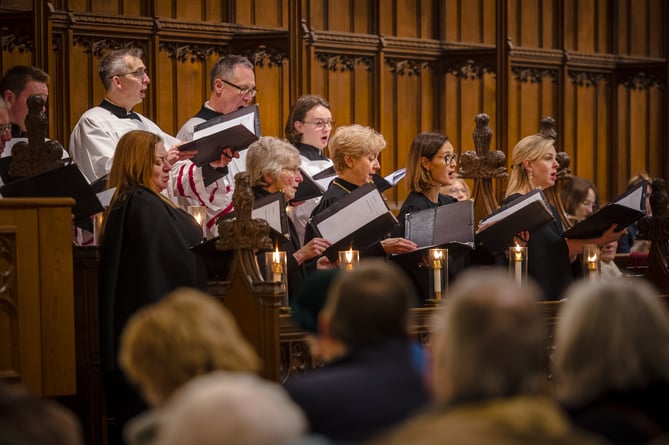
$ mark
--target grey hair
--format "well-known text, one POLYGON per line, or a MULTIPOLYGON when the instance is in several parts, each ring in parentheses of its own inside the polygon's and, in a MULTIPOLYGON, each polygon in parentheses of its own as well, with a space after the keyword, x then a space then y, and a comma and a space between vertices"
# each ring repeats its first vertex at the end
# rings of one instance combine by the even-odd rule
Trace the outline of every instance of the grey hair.
POLYGON ((265 136, 256 141, 249 146, 246 159, 246 170, 250 177, 252 186, 266 187, 270 185, 264 176, 267 175, 275 181, 279 176, 281 170, 292 163, 298 166, 301 164, 299 152, 296 148, 286 141, 272 136, 265 136))
POLYGON ((567 291, 567 301, 560 312, 557 325, 554 364, 558 383, 557 392, 560 399, 569 404, 577 405, 586 403, 606 392, 641 387, 655 381, 669 382, 669 315, 655 288, 644 280, 626 277, 610 281, 594 283, 580 282, 567 291))
POLYGON ((109 52, 102 60, 99 67, 99 76, 106 91, 108 91, 111 85, 111 78, 114 76, 127 71, 131 68, 126 61, 126 56, 142 59, 143 55, 143 51, 139 48, 126 48, 109 52))
POLYGON ((214 83, 217 78, 221 78, 226 80, 233 75, 234 68, 239 65, 253 70, 254 66, 246 57, 238 55, 226 55, 219 58, 212 68, 210 75, 210 88, 214 90, 214 83))

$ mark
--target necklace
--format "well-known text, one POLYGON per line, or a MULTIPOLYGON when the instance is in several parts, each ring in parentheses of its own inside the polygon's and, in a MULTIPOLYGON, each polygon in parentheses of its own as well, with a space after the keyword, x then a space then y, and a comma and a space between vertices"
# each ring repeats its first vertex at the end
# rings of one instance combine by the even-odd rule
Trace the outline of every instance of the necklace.
POLYGON ((350 190, 349 190, 337 181, 337 179, 335 179, 331 182, 335 185, 342 189, 346 192, 349 193, 352 191, 350 190))

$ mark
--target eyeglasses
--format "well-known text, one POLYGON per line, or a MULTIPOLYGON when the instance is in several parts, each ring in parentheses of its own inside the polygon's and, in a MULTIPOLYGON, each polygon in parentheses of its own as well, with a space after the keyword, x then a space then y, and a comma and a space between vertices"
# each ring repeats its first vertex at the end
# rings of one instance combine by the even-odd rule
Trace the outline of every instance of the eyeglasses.
POLYGON ((131 72, 121 73, 114 75, 108 77, 111 78, 116 76, 118 77, 126 75, 130 75, 140 80, 142 80, 146 74, 147 77, 148 75, 148 69, 144 67, 131 72))
POLYGON ((239 90, 240 95, 243 96, 250 95, 251 97, 255 97, 257 93, 257 89, 254 87, 242 87, 235 84, 224 79, 220 79, 228 85, 233 87, 239 90))
POLYGON ((335 121, 331 120, 319 120, 315 121, 301 121, 306 124, 310 124, 314 125, 317 129, 322 129, 326 126, 330 127, 331 129, 335 125, 335 121))
POLYGON ((458 162, 457 161, 458 155, 455 153, 447 153, 443 156, 439 156, 437 157, 443 159, 444 163, 448 165, 449 164, 458 162))
POLYGON ((299 175, 301 175, 301 171, 299 167, 292 168, 288 168, 286 167, 281 169, 291 174, 291 176, 295 177, 299 175))
POLYGON ((5 124, 0 124, 0 135, 2 135, 10 132, 12 127, 11 123, 7 123, 5 124))
POLYGON ((451 188, 450 190, 449 188, 449 193, 467 193, 467 190, 463 188, 451 188))

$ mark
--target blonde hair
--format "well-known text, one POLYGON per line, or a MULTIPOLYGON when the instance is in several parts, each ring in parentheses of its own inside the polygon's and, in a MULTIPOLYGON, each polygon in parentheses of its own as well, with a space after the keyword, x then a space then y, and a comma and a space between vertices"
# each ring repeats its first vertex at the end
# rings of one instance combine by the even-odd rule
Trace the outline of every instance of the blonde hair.
POLYGON ((669 316, 667 309, 659 298, 657 290, 644 280, 624 277, 604 282, 592 283, 581 282, 569 289, 566 301, 559 314, 557 325, 554 364, 558 384, 557 391, 559 398, 569 404, 584 404, 609 391, 637 388, 656 381, 669 382, 669 316))
POLYGON ((123 331, 120 342, 119 363, 126 375, 144 389, 151 387, 163 401, 181 385, 196 376, 218 370, 254 373, 259 370, 260 360, 253 349, 240 332, 234 318, 222 304, 207 294, 192 288, 178 288, 159 302, 143 308, 132 316, 123 331))
POLYGON ((298 150, 288 142, 275 137, 267 136, 259 139, 249 146, 246 159, 246 171, 248 172, 252 186, 268 187, 270 184, 264 176, 267 175, 274 180, 278 179, 281 170, 291 164, 299 166, 301 162, 298 150))
POLYGON ((347 156, 353 160, 366 156, 372 156, 377 157, 382 150, 386 147, 386 142, 383 136, 372 128, 356 124, 338 127, 333 135, 330 139, 328 146, 330 155, 334 165, 335 170, 339 175, 348 168, 346 161, 347 156))
POLYGON ((531 186, 529 177, 524 165, 525 160, 535 161, 543 157, 554 145, 555 141, 551 138, 545 137, 540 134, 534 134, 523 138, 514 147, 512 153, 512 167, 505 195, 507 197, 531 186))
POLYGON ((482 398, 507 397, 520 394, 535 393, 542 389, 546 341, 546 334, 542 318, 536 304, 539 292, 535 285, 520 286, 503 270, 467 270, 457 281, 449 293, 448 302, 434 319, 432 341, 434 355, 433 374, 435 392, 439 400, 444 401, 453 398, 482 398))

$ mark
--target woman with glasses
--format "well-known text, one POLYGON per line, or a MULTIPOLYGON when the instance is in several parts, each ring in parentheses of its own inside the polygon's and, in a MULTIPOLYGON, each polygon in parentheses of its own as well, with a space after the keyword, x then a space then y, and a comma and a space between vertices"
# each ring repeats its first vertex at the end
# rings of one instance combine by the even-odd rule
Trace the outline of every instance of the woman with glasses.
POLYGON ((168 154, 159 135, 141 130, 132 130, 121 137, 116 147, 108 181, 109 188, 116 188, 103 220, 100 239, 102 248, 100 298, 102 363, 106 382, 108 410, 118 428, 110 431, 111 443, 120 443, 120 432, 125 422, 146 408, 138 394, 125 381, 118 367, 117 359, 120 334, 127 320, 141 307, 159 300, 170 291, 183 286, 207 290, 207 278, 204 266, 190 248, 202 242, 202 228, 191 215, 177 207, 162 194, 167 186, 171 166, 167 159, 168 154))
MULTIPOLYGON (((325 156, 323 152, 328 143, 334 125, 330 104, 321 97, 313 95, 300 96, 292 107, 285 128, 286 138, 298 149, 301 159, 301 168, 308 174, 312 176, 333 166, 332 161, 325 156)), ((320 201, 320 197, 311 199, 294 206, 289 207, 289 216, 295 225, 299 238, 303 243, 306 223, 313 210, 320 201)))
MULTIPOLYGON (((251 145, 248 150, 246 160, 246 170, 250 177, 255 199, 259 199, 273 193, 282 192, 286 203, 294 198, 298 186, 303 180, 300 171, 300 158, 298 150, 287 142, 276 137, 262 137, 251 145)), ((288 218, 289 238, 279 235, 276 241, 279 249, 287 252, 288 262, 288 289, 291 294, 295 292, 301 284, 303 273, 301 265, 306 261, 321 255, 330 244, 326 239, 316 237, 312 239, 302 247, 293 224, 288 218)))
MULTIPOLYGON (((382 135, 371 128, 355 124, 337 128, 329 143, 329 149, 337 175, 332 181, 320 201, 312 213, 312 217, 336 203, 355 189, 365 184, 373 181, 374 174, 379 170, 378 154, 386 147, 386 142, 382 135)), ((362 249, 360 253, 362 257, 378 256, 382 257, 388 254, 404 253, 416 250, 417 245, 413 242, 401 237, 384 237, 388 234, 379 234, 380 241, 374 243, 362 249)), ((310 240, 315 236, 311 225, 307 225, 305 232, 305 242, 310 240)))
MULTIPOLYGON (((563 229, 559 215, 554 207, 550 206, 553 216, 553 221, 529 232, 529 239, 527 243, 528 255, 528 275, 539 284, 546 300, 558 300, 562 298, 565 290, 574 279, 574 272, 579 268, 570 266, 585 244, 605 244, 618 238, 622 232, 615 232, 615 224, 598 239, 567 239, 562 237, 563 229)), ((536 188, 547 189, 555 185, 558 165, 553 139, 537 134, 525 137, 518 142, 512 152, 511 167, 504 205, 508 204, 536 188)))

